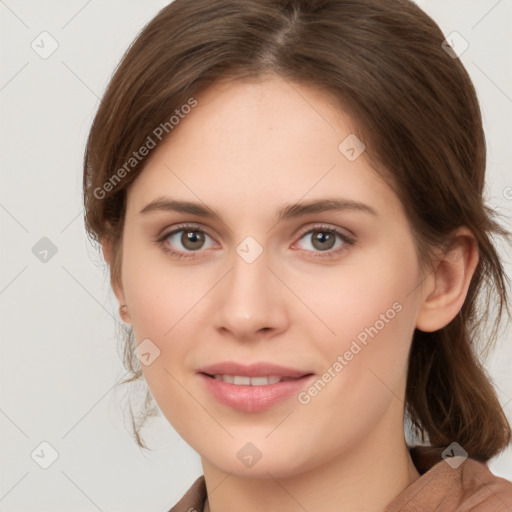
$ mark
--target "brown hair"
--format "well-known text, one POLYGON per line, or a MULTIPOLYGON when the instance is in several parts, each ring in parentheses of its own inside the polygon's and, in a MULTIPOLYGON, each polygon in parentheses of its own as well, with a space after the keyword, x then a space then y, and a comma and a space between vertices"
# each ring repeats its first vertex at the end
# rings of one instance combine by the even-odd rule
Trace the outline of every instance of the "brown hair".
MULTIPOLYGON (((257 80, 273 72, 290 82, 311 85, 336 99, 357 124, 357 135, 366 145, 365 157, 391 185, 404 205, 415 239, 422 267, 428 268, 434 248, 448 245, 453 230, 466 225, 476 237, 480 258, 464 304, 457 317, 444 328, 434 332, 414 331, 410 356, 406 397, 407 411, 417 434, 432 446, 442 447, 456 441, 475 459, 488 460, 510 443, 511 430, 491 383, 475 353, 481 340, 486 347, 495 340, 504 311, 508 312, 507 279, 491 237, 496 234, 508 238, 510 234, 493 219, 495 214, 483 201, 486 149, 479 105, 473 85, 461 62, 442 49, 443 35, 437 24, 412 2, 407 0, 176 0, 165 8, 145 27, 124 56, 105 93, 90 132, 84 160, 84 195, 86 228, 94 240, 110 239, 115 252, 110 270, 112 283, 119 283, 126 190, 143 169, 145 158, 126 166, 135 151, 146 144, 158 126, 168 126, 171 115, 219 78, 232 77, 236 80, 257 80), (489 318, 495 318, 491 332, 483 330, 489 318), (493 296, 497 302, 496 316, 490 315, 493 296)), ((143 378, 134 350, 133 333, 128 329, 124 347, 125 366, 133 374, 125 383, 143 378)), ((131 415, 138 445, 144 446, 138 432, 148 414, 137 424, 131 415)), ((147 389, 145 407, 150 403, 150 393, 147 389)))

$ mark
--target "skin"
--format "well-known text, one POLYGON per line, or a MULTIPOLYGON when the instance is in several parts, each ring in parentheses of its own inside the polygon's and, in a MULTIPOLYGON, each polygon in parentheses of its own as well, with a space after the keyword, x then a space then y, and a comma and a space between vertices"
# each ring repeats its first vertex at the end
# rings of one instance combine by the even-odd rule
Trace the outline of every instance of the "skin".
MULTIPOLYGON (((200 454, 209 495, 209 507, 214 512, 274 510, 331 512, 343 505, 343 511, 379 511, 419 477, 408 452, 403 433, 404 399, 408 356, 414 328, 433 331, 447 325, 461 308, 479 256, 472 235, 465 227, 456 231, 451 252, 439 255, 434 271, 422 275, 410 226, 399 199, 362 156, 351 162, 337 149, 341 141, 354 132, 352 120, 320 91, 273 76, 257 82, 219 81, 198 97, 198 106, 172 131, 172 136, 154 149, 143 171, 128 191, 122 250, 121 282, 113 283, 119 303, 128 305, 124 320, 133 326, 137 344, 148 338, 160 349, 160 356, 143 369, 150 390, 172 426, 200 454), (201 366, 229 360, 245 363, 268 361, 322 375, 350 346, 353 340, 398 301, 403 309, 307 404, 301 404, 295 395, 263 412, 239 412, 215 401, 195 372, 201 366), (361 202, 375 210, 376 215, 357 210, 327 211, 276 222, 277 212, 288 204, 336 197, 361 202), (182 222, 197 225, 207 233, 203 248, 188 251, 195 259, 177 258, 166 252, 164 246, 186 254, 179 235, 155 242, 182 222), (219 214, 217 219, 165 210, 139 213, 149 202, 164 196, 198 203, 219 214), (304 234, 319 225, 350 235, 356 242, 351 246, 336 237, 335 247, 326 251, 313 244, 312 234, 304 234), (248 235, 254 238, 264 251, 253 263, 247 263, 235 250, 248 235), (249 441, 261 451, 261 459, 250 468, 241 463, 236 453, 249 441)), ((103 240, 105 259, 112 262, 112 246, 103 240)))

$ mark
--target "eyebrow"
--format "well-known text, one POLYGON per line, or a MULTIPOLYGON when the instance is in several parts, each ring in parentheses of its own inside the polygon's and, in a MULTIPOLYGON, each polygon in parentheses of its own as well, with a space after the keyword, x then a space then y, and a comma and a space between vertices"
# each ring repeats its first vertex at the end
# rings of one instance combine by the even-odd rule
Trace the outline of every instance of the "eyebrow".
MULTIPOLYGON (((287 205, 279 211, 276 217, 276 222, 280 222, 284 220, 329 211, 345 211, 343 210, 357 211, 373 215, 377 217, 379 216, 376 210, 370 206, 361 202, 340 198, 324 198, 326 199, 315 200, 287 205)), ((188 201, 176 200, 166 197, 159 197, 146 205, 138 214, 146 214, 158 211, 169 211, 194 215, 206 218, 216 218, 220 220, 220 216, 215 212, 204 204, 188 201)))

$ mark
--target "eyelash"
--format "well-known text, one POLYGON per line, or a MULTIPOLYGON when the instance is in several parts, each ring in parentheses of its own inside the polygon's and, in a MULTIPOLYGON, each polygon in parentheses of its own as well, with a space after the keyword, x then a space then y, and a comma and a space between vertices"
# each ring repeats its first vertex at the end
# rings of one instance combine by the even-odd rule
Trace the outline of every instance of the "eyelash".
MULTIPOLYGON (((355 240, 335 228, 323 225, 319 225, 311 228, 301 234, 298 239, 299 240, 314 232, 325 232, 337 235, 344 245, 334 250, 322 251, 306 251, 314 253, 312 257, 317 258, 328 259, 336 257, 338 253, 345 250, 349 247, 355 245, 355 240)), ((202 252, 201 250, 184 252, 173 250, 165 243, 169 237, 183 231, 197 231, 209 236, 200 226, 191 224, 184 224, 176 226, 176 228, 157 239, 156 242, 166 253, 175 258, 182 259, 193 259, 197 258, 195 253, 202 252)))

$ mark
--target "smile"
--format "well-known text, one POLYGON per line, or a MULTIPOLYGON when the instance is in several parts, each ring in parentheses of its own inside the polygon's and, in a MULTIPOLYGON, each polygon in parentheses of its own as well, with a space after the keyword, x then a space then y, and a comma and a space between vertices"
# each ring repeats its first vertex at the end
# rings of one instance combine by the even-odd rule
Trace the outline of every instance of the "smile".
POLYGON ((239 385, 264 386, 271 384, 276 384, 283 381, 296 380, 290 377, 283 377, 275 375, 256 377, 243 376, 223 375, 215 375, 214 378, 218 380, 232 384, 239 385))
POLYGON ((258 412, 266 410, 294 396, 308 385, 314 377, 314 373, 268 363, 258 363, 247 365, 231 362, 225 362, 201 368, 197 374, 205 387, 208 395, 219 403, 230 408, 245 412, 258 412))

